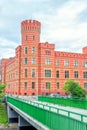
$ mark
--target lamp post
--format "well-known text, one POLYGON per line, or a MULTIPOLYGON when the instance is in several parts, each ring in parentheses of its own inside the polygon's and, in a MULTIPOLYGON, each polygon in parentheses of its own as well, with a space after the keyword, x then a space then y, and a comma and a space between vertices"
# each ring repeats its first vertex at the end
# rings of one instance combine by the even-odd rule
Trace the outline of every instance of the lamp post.
POLYGON ((42 95, 45 95, 44 89, 45 91, 44 82, 42 85, 42 95))

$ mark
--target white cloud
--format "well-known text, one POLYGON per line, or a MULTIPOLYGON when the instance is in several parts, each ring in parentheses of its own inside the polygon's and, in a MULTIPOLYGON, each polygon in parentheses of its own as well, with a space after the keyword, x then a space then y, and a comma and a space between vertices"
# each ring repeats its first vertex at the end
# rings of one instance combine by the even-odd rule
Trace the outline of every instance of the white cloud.
POLYGON ((74 21, 78 16, 78 14, 84 10, 85 7, 86 9, 87 5, 83 2, 79 1, 71 1, 73 0, 70 1, 66 3, 65 2, 65 6, 64 4, 59 10, 57 10, 59 20, 63 23, 67 23, 68 24, 74 21))
POLYGON ((15 42, 12 41, 17 41, 18 43, 18 37, 20 40, 20 22, 23 20, 33 18, 31 19, 35 19, 41 22, 42 26, 41 35, 41 41, 43 42, 48 41, 48 42, 56 44, 56 49, 60 50, 73 51, 78 52, 76 51, 81 51, 81 48, 87 45, 87 22, 83 20, 83 22, 81 21, 79 17, 81 12, 82 14, 84 10, 87 9, 87 1, 85 0, 67 0, 60 5, 57 6, 57 5, 60 0, 56 1, 58 0, 51 1, 53 0, 12 0, 9 4, 9 1, 7 0, 8 1, 2 0, 4 1, 0 1, 0 37, 4 37, 2 38, 0 38, 0 56, 3 57, 8 57, 12 56, 12 52, 14 56, 15 48, 18 44, 15 42), (7 39, 9 38, 10 40, 7 39), (18 31, 19 29, 19 33, 18 31), (17 40, 16 38, 17 36, 17 40))
POLYGON ((8 58, 16 56, 15 55, 15 49, 7 48, 8 49, 3 49, 1 54, 1 51, 0 54, 0 59, 4 58, 8 58))
POLYGON ((73 49, 73 46, 77 46, 77 48, 78 51, 82 49, 79 48, 85 46, 87 39, 87 22, 83 22, 83 23, 79 20, 79 16, 82 11, 84 11, 87 7, 87 2, 83 1, 76 1, 70 0, 72 1, 69 1, 59 8, 57 8, 53 10, 51 10, 50 14, 35 14, 34 17, 40 19, 42 23, 43 27, 42 34, 42 41, 44 41, 44 40, 52 43, 53 42, 55 43, 56 41, 56 46, 57 48, 61 48, 61 44, 60 46, 59 43, 62 43, 62 49, 63 47, 65 51, 65 47, 66 45, 66 50, 70 50, 76 51, 76 49, 73 49), (46 25, 43 25, 44 24, 46 25))
POLYGON ((16 48, 18 44, 12 41, 1 38, 0 39, 0 59, 5 58, 13 57, 15 54, 15 48, 16 48))
POLYGON ((16 47, 17 45, 18 44, 14 42, 6 39, 0 38, 0 46, 3 47, 10 47, 8 46, 12 47, 16 47))

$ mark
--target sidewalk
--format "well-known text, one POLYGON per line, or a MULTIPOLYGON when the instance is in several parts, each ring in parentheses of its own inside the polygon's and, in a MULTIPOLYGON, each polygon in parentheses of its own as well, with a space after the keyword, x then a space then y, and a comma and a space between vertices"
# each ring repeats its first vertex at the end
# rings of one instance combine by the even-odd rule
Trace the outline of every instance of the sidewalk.
POLYGON ((5 124, 0 124, 0 130, 17 130, 18 125, 17 127, 18 124, 16 123, 10 123, 12 124, 8 124, 8 126, 4 125, 5 124))

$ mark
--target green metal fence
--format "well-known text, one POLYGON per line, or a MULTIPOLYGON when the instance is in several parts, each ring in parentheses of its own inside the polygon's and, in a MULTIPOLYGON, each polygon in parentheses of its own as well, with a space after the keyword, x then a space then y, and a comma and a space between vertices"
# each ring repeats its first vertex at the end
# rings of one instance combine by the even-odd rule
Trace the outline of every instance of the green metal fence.
POLYGON ((42 96, 38 96, 38 100, 40 101, 52 103, 61 105, 74 107, 78 108, 87 109, 87 100, 83 100, 71 99, 58 98, 50 97, 42 96))
MULTIPOLYGON (((71 117, 70 116, 70 112, 68 111, 66 111, 67 113, 67 115, 64 115, 59 113, 60 109, 53 107, 49 107, 51 106, 44 105, 40 103, 36 103, 31 101, 25 101, 21 99, 17 98, 9 97, 7 97, 7 102, 11 103, 13 105, 18 108, 22 111, 26 113, 27 114, 40 122, 46 126, 50 128, 50 130, 87 130, 87 124, 84 120, 84 118, 87 118, 86 116, 80 114, 76 114, 78 115, 82 118, 79 120, 75 119, 71 117), (57 110, 55 111, 52 110, 57 110)), ((64 110, 62 110, 64 111, 66 110, 64 110)))

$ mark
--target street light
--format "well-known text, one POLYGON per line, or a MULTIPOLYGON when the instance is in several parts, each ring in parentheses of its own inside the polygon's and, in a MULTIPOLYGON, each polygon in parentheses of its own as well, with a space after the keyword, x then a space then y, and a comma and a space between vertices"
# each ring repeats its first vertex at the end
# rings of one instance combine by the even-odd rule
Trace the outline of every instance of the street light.
POLYGON ((42 87, 42 95, 45 95, 44 89, 45 91, 45 86, 43 82, 42 87))

